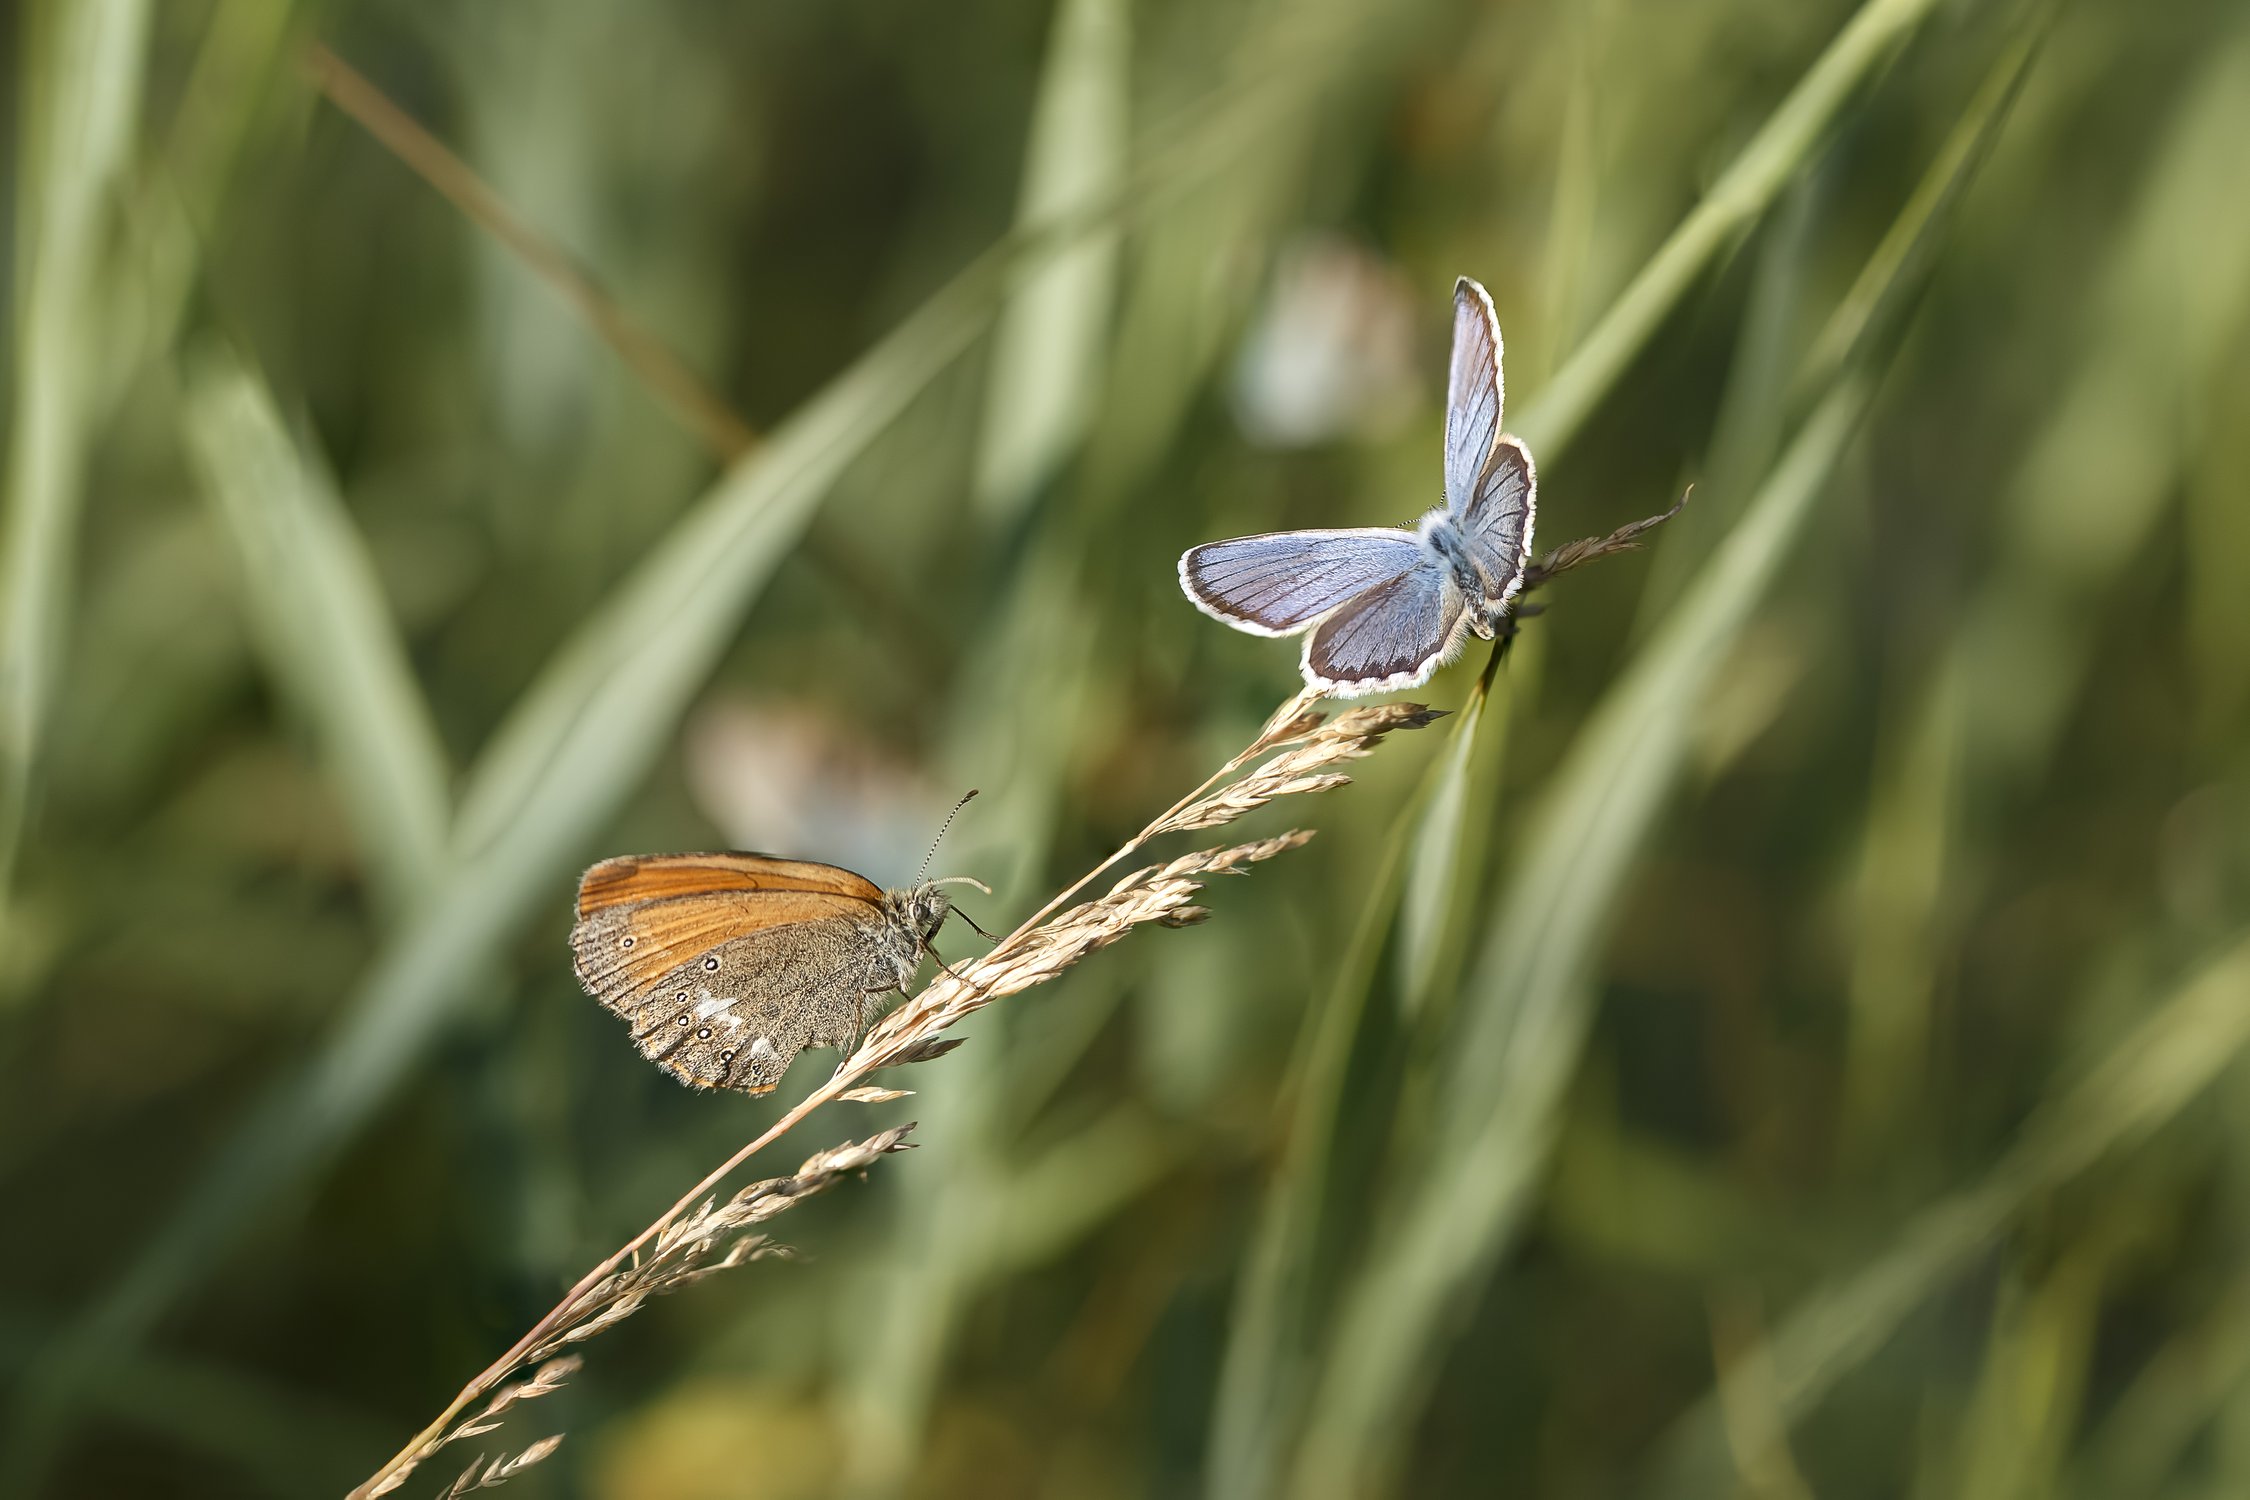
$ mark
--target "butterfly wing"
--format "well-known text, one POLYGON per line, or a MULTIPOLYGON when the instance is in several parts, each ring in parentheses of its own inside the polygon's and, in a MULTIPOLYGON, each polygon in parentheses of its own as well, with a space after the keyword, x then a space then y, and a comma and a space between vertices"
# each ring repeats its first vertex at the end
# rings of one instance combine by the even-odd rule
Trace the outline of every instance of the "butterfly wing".
POLYGON ((859 1037, 868 995, 888 982, 878 976, 884 933, 874 913, 790 923, 735 938, 667 973, 629 1013, 635 1043, 647 1057, 687 1084, 764 1094, 776 1086, 799 1051, 808 1046, 847 1046, 859 1037))
POLYGON ((701 893, 767 891, 834 894, 879 904, 881 888, 853 872, 832 865, 745 852, 623 856, 604 860, 588 869, 581 879, 577 912, 580 920, 604 908, 701 893))
POLYGON ((1466 517, 1476 497, 1478 485, 1499 438, 1503 404, 1502 337, 1490 297, 1476 281, 1464 277, 1457 280, 1445 434, 1444 478, 1447 507, 1456 518, 1466 517))
POLYGON ((1410 570, 1355 597, 1321 621, 1306 640, 1302 670, 1307 683, 1344 697, 1417 686, 1458 647, 1468 620, 1463 597, 1444 566, 1436 558, 1426 558, 1410 570))
POLYGON ((1423 555, 1414 533, 1387 528, 1315 530, 1267 533, 1200 545, 1184 553, 1179 564, 1180 583, 1189 600, 1206 613, 1249 633, 1273 636, 1292 634, 1352 597, 1409 571, 1423 555))
POLYGON ((857 1032, 829 1012, 858 1016, 864 992, 859 986, 888 937, 879 886, 839 867, 754 854, 626 856, 596 864, 582 878, 572 944, 578 979, 606 1007, 630 1019, 642 1050, 686 1081, 766 1091, 800 1047, 857 1032))
POLYGON ((1536 507, 1536 473, 1530 453, 1516 437, 1502 436, 1458 526, 1495 592, 1486 602, 1495 613, 1520 589, 1530 559, 1536 507))

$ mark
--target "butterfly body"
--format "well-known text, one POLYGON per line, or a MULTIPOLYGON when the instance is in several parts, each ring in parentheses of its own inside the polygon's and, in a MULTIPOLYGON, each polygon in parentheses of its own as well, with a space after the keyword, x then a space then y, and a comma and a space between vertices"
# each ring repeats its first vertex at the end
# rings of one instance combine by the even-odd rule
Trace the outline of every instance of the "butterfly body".
POLYGON ((1414 527, 1274 532, 1206 544, 1183 553, 1179 570, 1182 589, 1199 609, 1245 632, 1273 636, 1307 633, 1301 670, 1308 684, 1344 696, 1418 685, 1457 651, 1468 633, 1492 639, 1520 587, 1529 562, 1537 479, 1527 448, 1499 431, 1502 406, 1501 337, 1489 298, 1480 285, 1464 277, 1457 283, 1445 450, 1445 503, 1424 515, 1414 527))
POLYGON ((853 1048, 891 994, 908 984, 950 908, 949 897, 933 883, 887 891, 841 867, 750 853, 627 856, 595 864, 581 880, 572 944, 576 974, 587 990, 630 1025, 635 1043, 644 1054, 689 1085, 768 1093, 799 1051, 809 1047, 853 1048))
POLYGON ((1424 516, 1416 529, 1421 547, 1445 566, 1445 582, 1462 598, 1468 630, 1484 639, 1492 639, 1511 593, 1506 579, 1496 578, 1477 549, 1454 522, 1442 505, 1424 516))

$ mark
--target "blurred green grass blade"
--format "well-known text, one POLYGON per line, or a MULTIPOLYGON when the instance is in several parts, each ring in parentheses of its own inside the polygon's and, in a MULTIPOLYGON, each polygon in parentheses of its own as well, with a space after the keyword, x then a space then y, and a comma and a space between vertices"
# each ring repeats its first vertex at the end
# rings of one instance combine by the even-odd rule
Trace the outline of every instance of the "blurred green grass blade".
POLYGON ((1480 677, 1456 722, 1410 843, 1406 884, 1399 911, 1396 963, 1400 1005, 1428 1033, 1442 1029, 1443 1017, 1428 1014, 1434 1000, 1450 996, 1483 895, 1483 883, 1505 769, 1510 723, 1533 709, 1541 676, 1545 636, 1526 635, 1512 642, 1503 664, 1508 678, 1495 703, 1491 676, 1480 677))
POLYGON ((261 108, 267 103, 269 82, 281 64, 294 8, 290 0, 221 0, 212 9, 164 141, 150 167, 138 173, 122 205, 128 231, 116 273, 107 281, 109 342, 97 405, 105 413, 118 405, 146 363, 172 349, 198 286, 209 237, 220 224, 239 158, 261 108))
POLYGON ((2076 698, 2103 626, 2095 600, 2131 567, 2177 489, 2190 455, 2180 409, 2184 394, 2206 391, 2250 324, 2250 199, 2242 189, 2242 142, 2250 137, 2250 28, 2239 27, 2184 87, 2112 260, 2089 300, 2084 357, 2000 497, 1996 568, 1951 648, 1947 669, 1964 674, 1963 701, 1977 705, 1963 745, 1972 789, 2032 773, 2057 743, 2064 715, 2076 698))
POLYGON ((109 342, 102 274, 110 259, 114 196, 121 190, 134 148, 150 13, 147 0, 79 0, 26 6, 24 35, 25 129, 16 180, 15 352, 6 472, 6 512, 0 542, 0 899, 10 881, 36 787, 37 762, 62 653, 77 566, 76 539, 95 397, 103 376, 93 362, 109 342))
POLYGON ((1580 735, 1530 826, 1516 873, 1501 894, 1487 944, 1471 974, 1423 1172, 1400 1204, 1378 1208, 1374 1244, 1346 1290, 1294 1470, 1293 1495, 1360 1495, 1382 1492, 1443 1340, 1447 1311, 1486 1272, 1509 1239, 1542 1170, 1558 1106, 1590 1017, 1591 970, 1625 876, 1685 762, 1703 691, 1772 582, 1865 411, 1873 383, 1864 373, 1846 377, 1809 417, 1743 518, 1580 735))
POLYGON ((1808 171, 1785 193, 1759 234, 1746 299, 1712 432, 1691 503, 1662 529, 1661 544, 1647 548, 1645 579, 1635 604, 1634 639, 1640 639, 1670 609, 1710 552, 1735 521, 1741 505, 1773 463, 1794 413, 1789 392, 1802 360, 1803 295, 1824 223, 1819 209, 1833 198, 1823 185, 1824 172, 1808 171))
MULTIPOLYGON (((333 1403, 311 1390, 274 1381, 246 1370, 147 1351, 120 1364, 92 1395, 99 1409, 122 1428, 164 1438, 184 1452, 208 1455, 248 1478, 253 1489, 287 1500, 325 1490, 336 1481, 336 1454, 377 1451, 388 1431, 365 1413, 333 1403)), ((0 1367, 12 1380, 45 1341, 35 1320, 0 1312, 0 1367)))
POLYGON ((182 1212, 154 1235, 102 1315, 102 1321, 136 1327, 205 1267, 243 1213, 309 1170, 358 1126, 426 1042, 468 978, 492 961, 520 923, 545 900, 561 909, 560 882, 670 740, 680 714, 836 474, 927 379, 974 334, 994 281, 981 275, 941 296, 852 367, 699 501, 553 658, 472 771, 457 827, 456 864, 426 907, 381 954, 311 1067, 276 1090, 191 1190, 182 1212))
POLYGON ((1483 815, 1470 812, 1474 794, 1494 785, 1505 762, 1506 735, 1503 723, 1491 744, 1480 744, 1478 732, 1491 709, 1487 678, 1479 678, 1464 705, 1436 769, 1434 784, 1409 844, 1408 865, 1399 909, 1396 966, 1400 1003, 1409 1016, 1422 1012, 1440 966, 1440 950, 1466 872, 1477 865, 1464 851, 1473 837, 1485 833, 1483 815))
MULTIPOLYGON (((1188 188, 1161 219, 1135 238, 1124 332, 1108 354, 1108 400, 1102 402, 1072 514, 1041 528, 1018 574, 987 669, 962 702, 947 758, 1006 788, 1003 818, 1011 830, 995 880, 1042 870, 1060 813, 1061 778, 1082 758, 1084 736, 1100 723, 1093 598, 1103 589, 1100 527, 1117 524, 1117 506, 1159 458, 1196 395, 1247 284, 1211 268, 1258 264, 1306 164, 1301 115, 1327 98, 1320 85, 1338 65, 1365 18, 1352 3, 1299 27, 1276 18, 1242 50, 1266 62, 1286 56, 1290 66, 1261 66, 1215 94, 1227 107, 1207 115, 1193 110, 1155 132, 1157 142, 1135 163, 1135 181, 1171 180, 1188 188), (1226 165, 1191 181, 1179 169, 1189 163, 1226 165)), ((961 1309, 999 1269, 988 1254, 969 1258, 949 1252, 889 1281, 871 1334, 854 1350, 847 1394, 850 1427, 864 1438, 852 1450, 844 1489, 853 1494, 891 1494, 909 1481, 961 1309)), ((962 1109, 964 1149, 975 1161, 964 1181, 910 1190, 901 1235, 917 1244, 990 1234, 986 1219, 1020 1213, 1049 1216, 1025 1199, 1012 1171, 995 1160, 999 1114, 962 1109)), ((932 1085, 952 1095, 970 1089, 1001 1105, 1014 1085, 963 1075, 932 1085)), ((1072 217, 1067 203, 1018 233, 1072 217)))
POLYGON ((287 698, 311 726, 373 876, 378 899, 395 918, 413 907, 439 876, 445 851, 448 774, 443 749, 363 541, 325 473, 297 449, 260 377, 233 353, 212 345, 192 356, 184 379, 183 435, 198 477, 230 536, 264 657, 287 698))
POLYGON ((1543 461, 1550 463, 1604 399, 1692 284, 1759 216, 1814 155, 1840 108, 1935 8, 1935 0, 1868 0, 1801 78, 1693 210, 1637 274, 1555 376, 1509 425, 1543 461))
POLYGON ((466 782, 448 876, 380 954, 349 1000, 340 1022, 303 1068, 276 1080, 188 1187, 180 1206, 150 1232, 122 1277, 69 1335, 17 1404, 12 1476, 34 1473, 44 1462, 81 1385, 115 1351, 132 1343, 222 1252, 258 1208, 294 1188, 358 1130, 425 1049, 444 1020, 543 901, 562 911, 562 885, 597 833, 654 762, 737 624, 838 473, 977 330, 997 303, 1006 256, 982 259, 776 430, 768 443, 725 474, 562 647, 501 726, 466 782))
MULTIPOLYGON (((1813 1292, 1779 1327, 1770 1345, 1777 1391, 1787 1420, 1799 1420, 1813 1410, 1838 1381, 1881 1349, 1907 1315, 1978 1257, 2027 1207, 2101 1159, 2132 1144, 2172 1119, 2227 1069, 2250 1043, 2250 935, 2242 935, 2162 1002, 2078 1082, 2056 1093, 2027 1120, 2015 1144, 1982 1181, 1917 1213, 1889 1245, 1854 1271, 1813 1292)), ((1707 1494, 1724 1461, 1717 1435, 1716 1396, 1708 1396, 1684 1418, 1671 1441, 1659 1488, 1667 1495, 1707 1494)))
MULTIPOLYGON (((1943 223, 1986 158, 2027 74, 2052 6, 2041 3, 2026 15, 1908 201, 1864 265, 1850 292, 1828 320, 1794 388, 1824 390, 1833 384, 1849 358, 1892 329, 1921 279, 1943 223)), ((1753 368, 1739 391, 1730 391, 1730 421, 1722 419, 1719 479, 1747 486, 1770 465, 1778 437, 1773 428, 1783 409, 1779 368, 1788 303, 1793 299, 1814 197, 1801 192, 1796 209, 1777 227, 1776 262, 1761 279, 1745 335, 1753 368)), ((1458 851, 1467 846, 1459 830, 1441 817, 1426 816, 1413 863, 1421 892, 1475 890, 1461 875, 1458 851)), ((1728 494, 1717 493, 1690 514, 1701 525, 1714 515, 1731 517, 1728 494)), ((1429 982, 1413 970, 1420 942, 1408 941, 1402 956, 1410 1008, 1417 999, 1412 981, 1429 982)), ((1427 903, 1410 902, 1406 909, 1410 939, 1415 912, 1427 903)), ((1475 725, 1464 722, 1461 733, 1475 734, 1475 725)), ((1457 927, 1464 918, 1457 912, 1447 920, 1457 927)))
POLYGON ((1371 993, 1405 887, 1411 818, 1401 818, 1388 838, 1350 941, 1337 962, 1334 980, 1300 1033, 1299 1054, 1293 1061, 1280 1159, 1264 1192, 1231 1307, 1204 1488, 1209 1500, 1256 1500, 1274 1492, 1305 1399, 1315 1357, 1314 1330, 1339 1134, 1346 1127, 1347 1084, 1371 993))
POLYGON ((2231 1400, 2239 1402, 2250 1387, 2250 1273, 2239 1273, 2205 1304, 2202 1317, 2155 1352, 2096 1427, 2084 1445, 2066 1492, 2080 1500, 2107 1500, 2113 1496, 2159 1494, 2163 1480, 2182 1464, 2200 1434, 2231 1400))
MULTIPOLYGON (((1692 213, 1676 228, 1548 384, 1521 409, 1511 426, 1551 465, 1693 283, 1811 159, 1841 105, 1931 11, 1929 0, 1869 0, 1811 67, 1692 213)), ((1238 1291, 1224 1359, 1207 1486, 1212 1496, 1254 1496, 1269 1492, 1296 1397, 1282 1387, 1300 1382, 1309 1338, 1311 1262, 1318 1255, 1319 1191, 1314 1143, 1333 1140, 1344 1057, 1310 1068, 1295 1108, 1290 1153, 1270 1187, 1238 1291)), ((1413 825, 1402 820, 1353 942, 1360 962, 1347 962, 1312 1027, 1330 1043, 1314 1043, 1307 1056, 1317 1059, 1348 1048, 1399 905, 1406 869, 1419 868, 1418 889, 1462 889, 1468 843, 1429 821, 1411 856, 1402 845, 1413 825)), ((1458 740, 1451 760, 1465 767, 1480 761, 1473 729, 1458 740)))
POLYGON ((81 1385, 116 1351, 131 1344, 218 1256, 260 1207, 295 1188, 359 1129, 426 1048, 446 1017, 544 900, 561 912, 564 883, 607 821, 670 742, 681 714, 832 481, 997 312, 1015 275, 1204 179, 1276 121, 1269 108, 1200 111, 1200 130, 1175 131, 1127 191, 1081 216, 1013 234, 975 261, 771 433, 767 442, 727 471, 557 650, 499 727, 466 778, 454 826, 450 876, 382 952, 355 991, 338 1026, 301 1070, 275 1082, 187 1189, 179 1209, 153 1228, 119 1281, 65 1337, 16 1405, 7 1479, 37 1472, 54 1449, 81 1385))
POLYGON ((1137 1105, 1120 1105, 1015 1168, 1002 1215, 992 1228, 990 1256, 997 1273, 1015 1274, 1049 1264, 1154 1186, 1176 1162, 1179 1143, 1137 1105))
MULTIPOLYGON (((1867 1159, 1884 1150, 1902 1099, 1910 1099, 1938 971, 1945 961, 1944 902, 1959 900, 1958 814, 2050 752, 2097 641, 2093 600, 2125 573, 2188 460, 2177 420, 2178 391, 2201 387, 2250 318, 2250 212, 2204 212, 2200 205, 2227 199, 2240 170, 2226 143, 2250 131, 2250 35, 2214 56, 2186 97, 2085 315, 2088 355, 2009 480, 2001 509, 2004 532, 1993 570, 1933 669, 1887 731, 1858 864, 1845 1148, 1867 1159), (2202 311, 2191 328, 2169 313, 2183 295, 2202 311)), ((1967 159, 1982 152, 1957 138, 1947 152, 1967 159)), ((1866 305, 1870 294, 1856 287, 1845 309, 1866 305)), ((1831 334, 1819 346, 1832 359, 1841 341, 1831 334)))
POLYGON ((1949 218, 1991 154, 1999 138, 1998 127, 2014 107, 2051 23, 2055 7, 2053 0, 2030 0, 2003 48, 1905 204, 1822 329, 1792 383, 1801 400, 1825 389, 1883 321, 1903 287, 1918 286, 1941 242, 1930 228, 1949 218))
MULTIPOLYGON (((943 1174, 908 1174, 899 1189, 893 1238, 936 1250, 888 1272, 868 1302, 866 1325, 847 1332, 839 1400, 843 1424, 858 1435, 846 1461, 842 1492, 867 1497, 897 1494, 911 1481, 963 1311, 999 1272, 993 1249, 1001 1224, 1019 1211, 1021 1187, 1009 1158, 1019 1091, 1052 1073, 1023 1077, 1012 1065, 1019 1055, 1013 1011, 988 1018, 971 1046, 916 1082, 923 1135, 949 1142, 953 1166, 943 1174)), ((1078 759, 1096 695, 1094 609, 1082 608, 1086 526, 1058 507, 1039 514, 1031 543, 973 656, 983 668, 963 684, 950 714, 942 760, 958 774, 994 788, 961 834, 970 863, 1011 901, 1041 886, 1063 809, 1065 782, 1078 759)))
POLYGON ((1894 1131, 1915 1114, 1930 1040, 1941 965, 1948 950, 1944 905, 1948 853, 1960 813, 1959 737, 1963 710, 1947 677, 1918 703, 1899 703, 1900 693, 1888 693, 1877 748, 1876 782, 1867 808, 1856 869, 1848 895, 1852 910, 1846 990, 1850 1018, 1839 1124, 1839 1152, 1846 1161, 1872 1165, 1895 1140, 1894 1131))
MULTIPOLYGON (((1094 234, 1044 267, 1021 276, 997 325, 974 488, 980 512, 1003 523, 1016 519, 1084 434, 1097 395, 1115 289, 1118 247, 1115 233, 1094 234)), ((1034 225, 1082 213, 1112 195, 1123 181, 1126 163, 1128 94, 1132 51, 1128 0, 1063 0, 1056 12, 1032 120, 1018 210, 1019 223, 1034 225)))
POLYGON ((1540 255, 1538 305, 1540 336, 1529 351, 1511 348, 1510 358, 1519 379, 1535 390, 1548 381, 1564 351, 1573 347, 1580 337, 1585 297, 1585 272, 1592 259, 1600 188, 1593 57, 1599 46, 1596 14, 1588 7, 1569 7, 1565 17, 1568 77, 1557 144, 1555 179, 1548 206, 1549 229, 1540 255))
MULTIPOLYGON (((1886 714, 1901 742, 1885 748, 1883 778, 1870 803, 1853 900, 1856 913, 1849 992, 1853 1018, 1852 1050, 1846 1064, 1842 1132, 1845 1152, 1874 1150, 1902 1102, 1916 1095, 1910 1076, 1924 1043, 1940 945, 1935 925, 1950 828, 1958 806, 1958 706, 1944 691, 1917 715, 1886 714)), ((1906 205, 1815 341, 1797 385, 1803 391, 1819 373, 1840 370, 1858 347, 1894 315, 1898 288, 1917 284, 1934 250, 1932 226, 1949 216, 1997 142, 1999 126, 2017 99, 2052 16, 2052 4, 2031 8, 1906 205)))
MULTIPOLYGON (((1455 1038, 1419 1181, 1403 1206, 1378 1213, 1373 1250, 1347 1289, 1295 1472, 1300 1494, 1351 1494, 1382 1487, 1396 1459, 1398 1441, 1419 1401, 1448 1308, 1484 1274, 1511 1238, 1540 1172, 1590 1013, 1592 968, 1624 876, 1688 757, 1705 690, 1763 596, 1865 409, 1873 384, 1865 366, 1889 347, 1926 258, 1918 248, 1948 220, 1955 193, 1915 194, 1900 216, 1911 232, 1885 236, 1873 260, 1890 271, 1852 345, 1858 354, 1805 422, 1759 493, 1580 736, 1527 836, 1521 861, 1500 899, 1455 1038)), ((1979 91, 1959 127, 1980 137, 1998 129, 2030 51, 2006 50, 1990 75, 2006 85, 1979 91)), ((1973 171, 1983 152, 1940 152, 1930 176, 1947 181, 1973 171)))
POLYGON ((2250 472, 2250 424, 2230 419, 2228 414, 2250 409, 2250 339, 2243 339, 2206 407, 2211 425, 2206 448, 2189 479, 2184 498, 2186 585, 2189 649, 2199 678, 2195 709, 2201 745, 2214 760, 2223 759, 2230 744, 2239 743, 2250 702, 2250 655, 2240 648, 2250 637, 2250 505, 2244 505, 2238 477, 2250 472))
POLYGON ((2001 1500, 2027 1500, 2056 1494, 2063 1450, 2076 1426, 2089 1375, 2094 1334, 2112 1249, 2099 1242, 2075 1244, 2032 1285, 2011 1278, 2004 1283, 1985 1348, 1983 1367, 1967 1402, 1955 1460, 1956 1476, 1945 1492, 2001 1500))

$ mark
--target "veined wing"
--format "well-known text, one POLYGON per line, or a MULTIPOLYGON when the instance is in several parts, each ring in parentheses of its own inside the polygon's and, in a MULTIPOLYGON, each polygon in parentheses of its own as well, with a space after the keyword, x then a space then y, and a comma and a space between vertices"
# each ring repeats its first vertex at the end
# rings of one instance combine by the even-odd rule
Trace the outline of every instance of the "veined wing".
POLYGON ((1456 519, 1467 515, 1500 433, 1503 406, 1502 337, 1490 297, 1478 283, 1465 277, 1457 280, 1445 434, 1444 477, 1447 506, 1456 519))
POLYGON ((764 1094, 778 1083, 796 1055, 807 1046, 842 1046, 859 1030, 871 968, 865 924, 872 918, 832 918, 764 930, 728 941, 651 991, 629 1014, 637 1047, 684 1083, 764 1094))
POLYGON ((1178 570, 1183 591, 1199 609, 1239 629, 1262 635, 1291 635, 1354 596, 1411 570, 1423 554, 1413 533, 1387 528, 1349 530, 1313 530, 1267 533, 1200 545, 1183 553, 1178 570))
POLYGON ((1433 558, 1353 599, 1320 622, 1306 640, 1302 672, 1308 683, 1346 697, 1419 685, 1458 647, 1468 622, 1465 601, 1444 566, 1433 558))
POLYGON ((604 860, 588 869, 581 879, 576 913, 581 920, 604 908, 680 896, 727 891, 790 891, 839 895, 879 904, 883 891, 871 881, 837 866, 748 852, 627 855, 604 860))
POLYGON ((1536 508, 1536 475, 1532 458, 1522 443, 1512 436, 1502 436, 1466 510, 1459 518, 1460 531, 1497 592, 1488 602, 1497 606, 1516 594, 1530 559, 1536 508))
POLYGON ((571 936, 575 972, 585 988, 611 1009, 627 1014, 683 965, 714 963, 714 950, 729 942, 775 929, 827 922, 865 923, 873 919, 878 908, 857 897, 824 892, 754 890, 707 892, 598 909, 575 924, 571 936))

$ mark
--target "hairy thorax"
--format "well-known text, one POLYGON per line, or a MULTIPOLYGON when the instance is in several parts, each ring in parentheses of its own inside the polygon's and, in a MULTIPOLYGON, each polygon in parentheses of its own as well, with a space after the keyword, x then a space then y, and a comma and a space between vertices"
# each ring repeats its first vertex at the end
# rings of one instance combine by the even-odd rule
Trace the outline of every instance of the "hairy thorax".
POLYGON ((1475 558, 1449 511, 1442 508, 1430 512, 1419 525, 1419 536, 1424 545, 1446 569, 1451 582, 1467 602, 1470 628, 1481 638, 1491 639, 1502 607, 1492 604, 1493 584, 1475 558))

